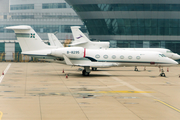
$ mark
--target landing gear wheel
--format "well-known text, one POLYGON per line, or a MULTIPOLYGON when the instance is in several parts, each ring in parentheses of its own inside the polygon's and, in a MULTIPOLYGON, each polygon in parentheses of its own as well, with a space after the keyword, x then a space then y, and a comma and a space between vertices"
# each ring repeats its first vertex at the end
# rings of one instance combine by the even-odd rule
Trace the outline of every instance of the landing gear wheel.
POLYGON ((134 71, 138 71, 137 67, 136 69, 135 67, 134 71))
POLYGON ((86 70, 83 70, 82 73, 83 76, 89 76, 89 72, 86 72, 86 70))
POLYGON ((92 71, 97 71, 97 68, 93 67, 92 66, 92 71))
POLYGON ((134 71, 138 71, 138 69, 136 65, 134 71))
POLYGON ((161 72, 160 76, 165 77, 166 77, 165 73, 164 72, 163 67, 161 70, 162 74, 161 72))
POLYGON ((166 77, 165 73, 161 73, 160 76, 165 77, 166 77))

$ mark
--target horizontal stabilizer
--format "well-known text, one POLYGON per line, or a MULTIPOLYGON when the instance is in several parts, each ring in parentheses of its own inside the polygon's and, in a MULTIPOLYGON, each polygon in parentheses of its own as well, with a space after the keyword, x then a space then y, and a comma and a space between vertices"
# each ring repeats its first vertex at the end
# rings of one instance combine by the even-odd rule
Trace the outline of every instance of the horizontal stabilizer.
POLYGON ((22 50, 22 52, 32 51, 36 51, 50 49, 56 48, 51 46, 50 46, 44 43, 37 33, 34 30, 31 26, 25 25, 20 25, 18 26, 11 26, 4 28, 6 29, 10 29, 14 30, 16 36, 22 50))
POLYGON ((64 59, 67 65, 73 65, 70 59, 64 54, 63 55, 64 59))
POLYGON ((18 30, 26 30, 31 29, 31 27, 26 25, 22 25, 18 26, 15 26, 5 27, 5 29, 9 29, 18 30))
POLYGON ((84 41, 80 42, 69 44, 70 46, 74 46, 83 44, 87 43, 87 41, 84 41))

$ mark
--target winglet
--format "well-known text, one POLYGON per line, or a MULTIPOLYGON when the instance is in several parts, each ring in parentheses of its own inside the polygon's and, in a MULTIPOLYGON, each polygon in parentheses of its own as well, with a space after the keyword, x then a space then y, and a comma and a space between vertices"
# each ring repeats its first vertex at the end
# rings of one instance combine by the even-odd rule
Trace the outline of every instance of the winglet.
POLYGON ((64 54, 63 55, 64 59, 67 65, 73 65, 69 58, 64 54))

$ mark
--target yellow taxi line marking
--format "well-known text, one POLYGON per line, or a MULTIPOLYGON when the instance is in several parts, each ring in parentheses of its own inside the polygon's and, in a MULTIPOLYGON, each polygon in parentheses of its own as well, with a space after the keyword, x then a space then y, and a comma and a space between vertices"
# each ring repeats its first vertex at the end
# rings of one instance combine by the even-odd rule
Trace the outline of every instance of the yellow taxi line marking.
POLYGON ((150 91, 83 91, 80 93, 105 93, 103 94, 110 93, 154 93, 150 91))
POLYGON ((178 112, 180 112, 180 109, 178 109, 164 102, 160 100, 156 100, 155 98, 155 101, 157 101, 168 107, 169 107, 174 110, 178 112))
POLYGON ((98 91, 100 92, 96 92, 99 93, 153 93, 149 91, 98 91))
POLYGON ((3 115, 3 114, 0 110, 0 120, 1 120, 1 119, 3 115))
MULTIPOLYGON (((132 85, 128 83, 123 80, 118 78, 119 77, 111 77, 111 76, 109 77, 113 79, 122 85, 126 86, 130 88, 135 91, 144 91, 140 89, 139 89, 132 85)), ((151 94, 147 93, 139 93, 141 94, 148 97, 153 97, 151 94)), ((107 72, 101 72, 104 74, 109 75, 113 75, 107 72)))

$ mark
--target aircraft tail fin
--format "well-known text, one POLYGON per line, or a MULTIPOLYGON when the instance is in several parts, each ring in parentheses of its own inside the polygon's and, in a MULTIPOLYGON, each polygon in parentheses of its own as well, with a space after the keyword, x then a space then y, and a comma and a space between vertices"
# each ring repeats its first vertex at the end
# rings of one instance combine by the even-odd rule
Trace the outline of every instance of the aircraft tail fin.
POLYGON ((15 33, 18 41, 22 50, 22 52, 30 51, 39 50, 48 49, 53 48, 43 42, 36 32, 33 30, 31 26, 23 25, 19 25, 21 26, 12 26, 4 28, 6 29, 10 29, 14 30, 15 33))
POLYGON ((48 35, 49 41, 51 46, 56 46, 61 48, 64 47, 60 42, 56 36, 52 33, 48 33, 48 35))
POLYGON ((92 42, 86 37, 87 36, 78 29, 81 27, 77 26, 72 26, 71 29, 74 39, 74 42, 71 44, 76 44, 77 46, 78 42, 80 44, 90 42, 92 42))

